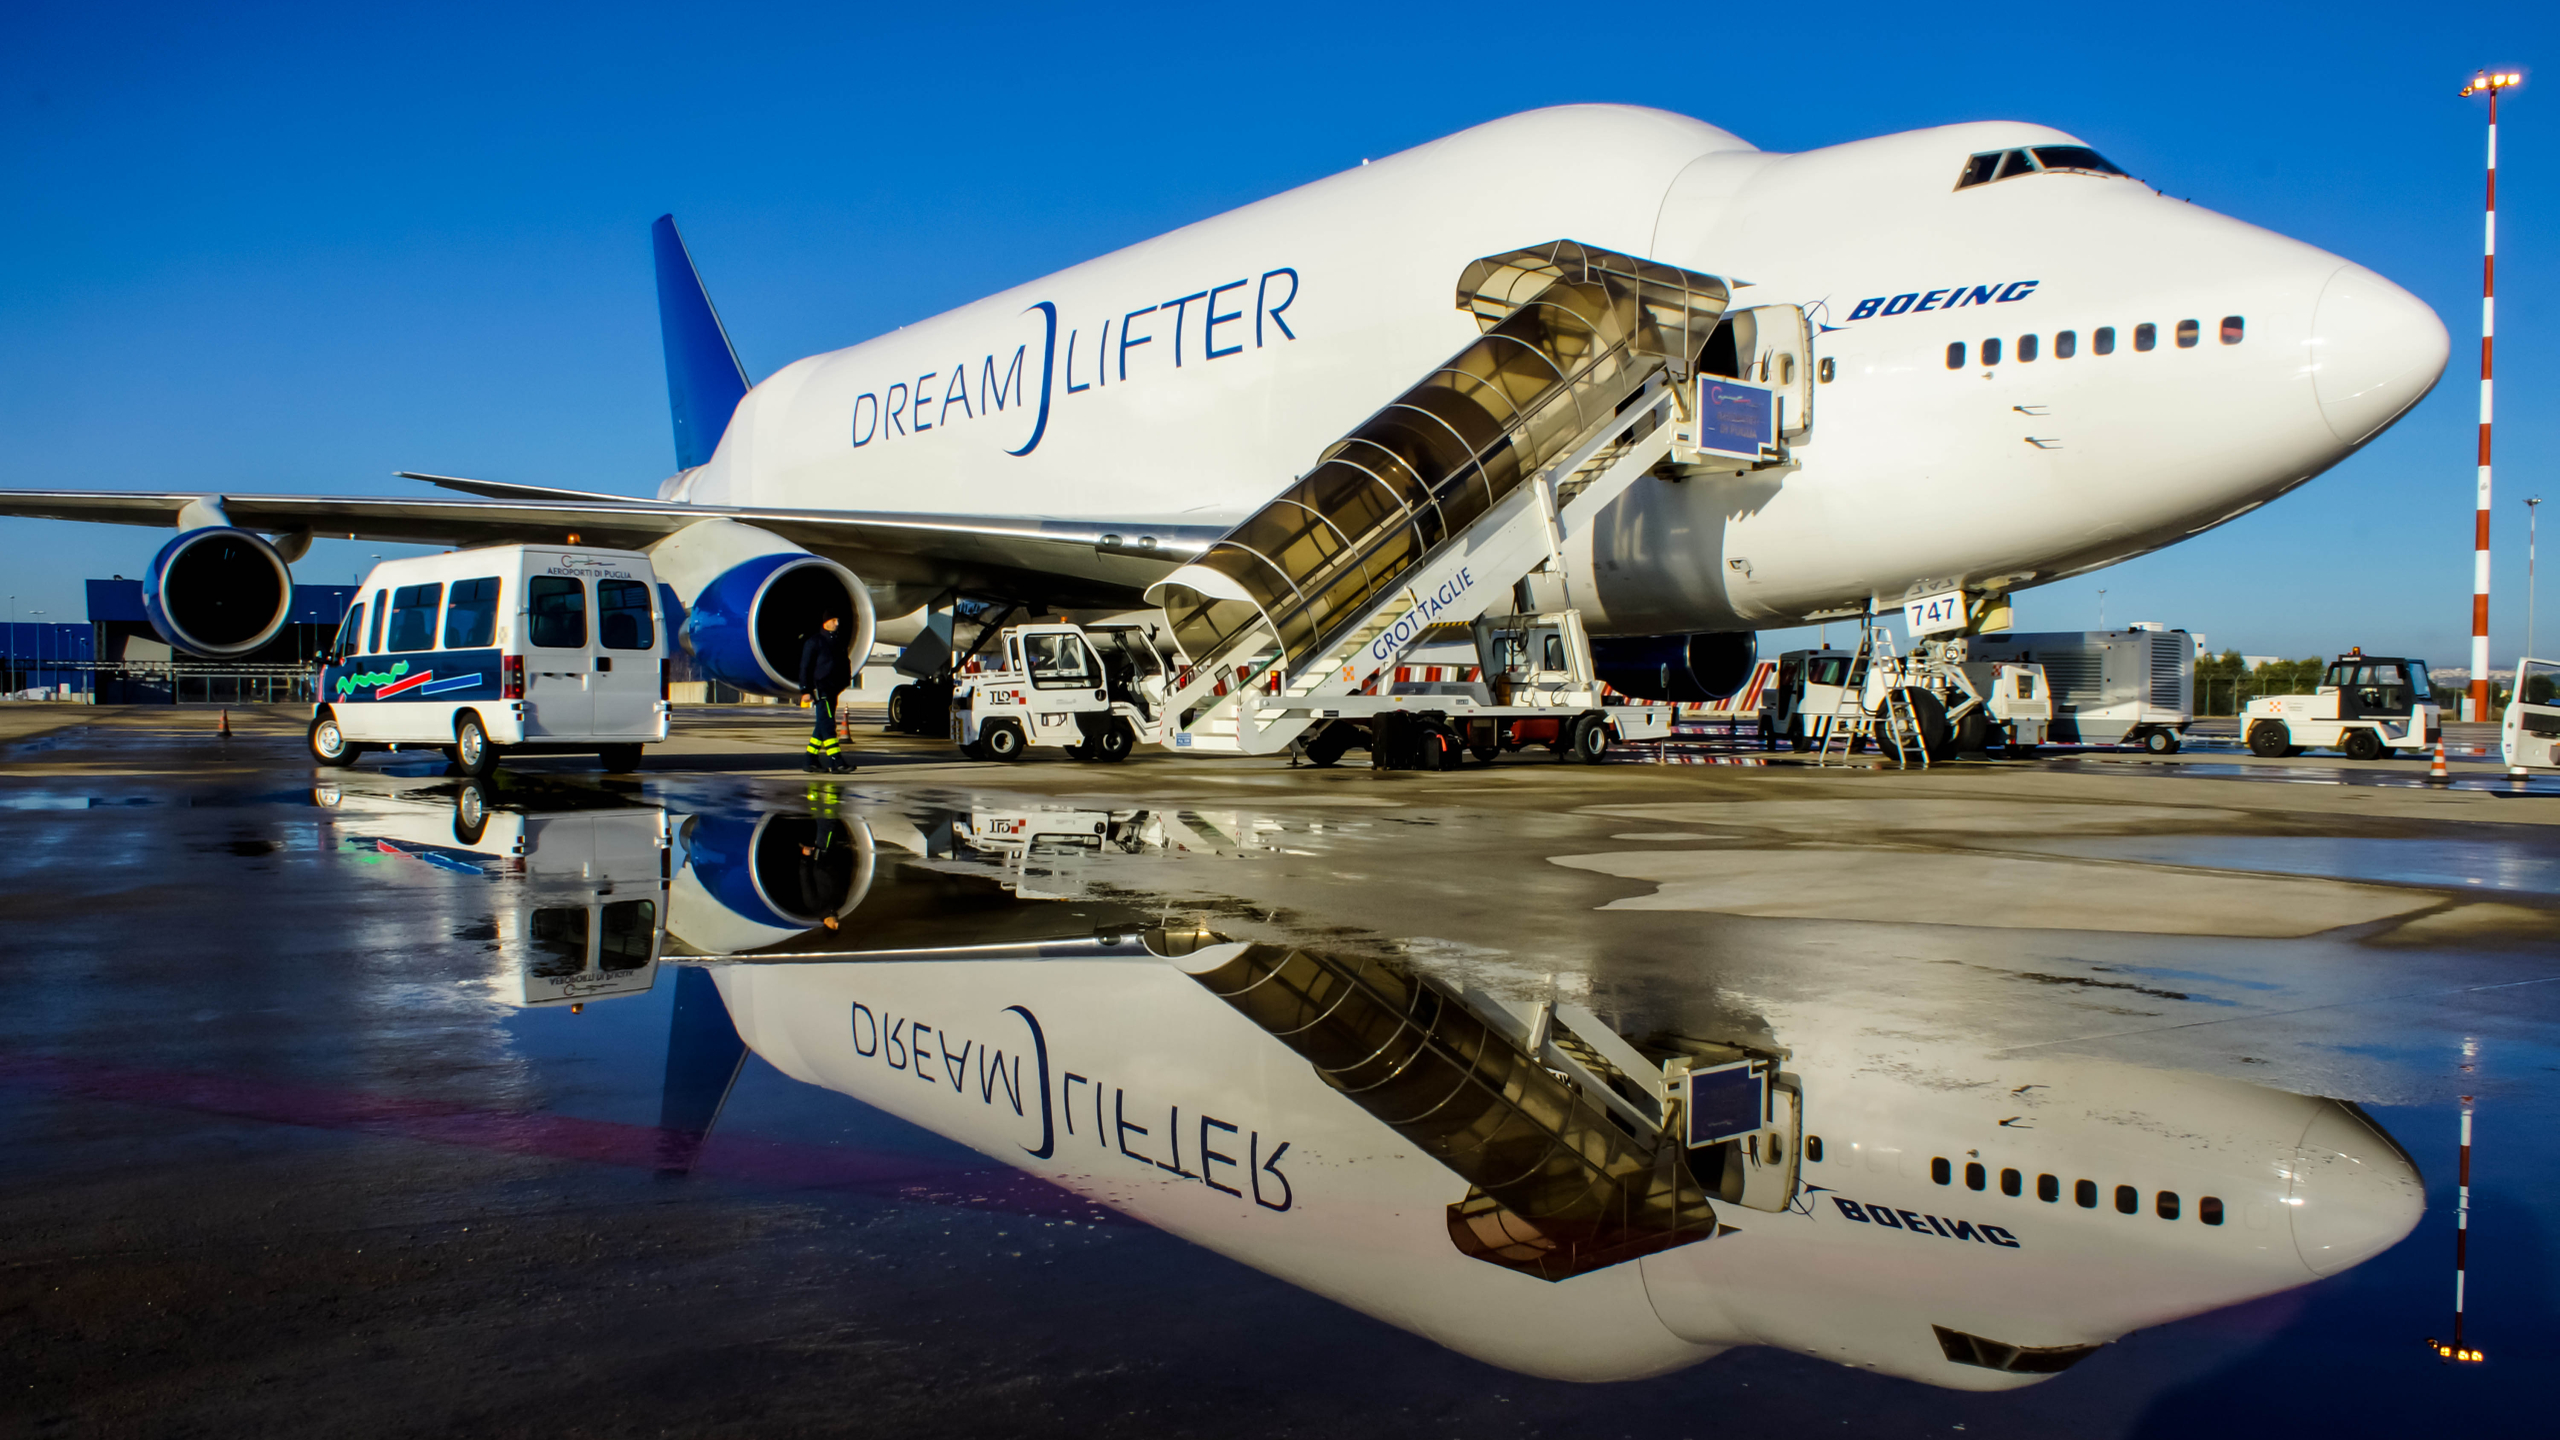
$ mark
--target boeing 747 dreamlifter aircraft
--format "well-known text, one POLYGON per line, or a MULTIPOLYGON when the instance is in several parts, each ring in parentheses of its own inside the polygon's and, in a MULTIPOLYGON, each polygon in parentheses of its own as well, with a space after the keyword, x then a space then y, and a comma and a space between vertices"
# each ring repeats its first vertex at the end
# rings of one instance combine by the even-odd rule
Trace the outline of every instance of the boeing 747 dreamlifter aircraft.
POLYGON ((1591 104, 1517 114, 1321 180, 747 383, 670 220, 657 226, 659 285, 679 467, 651 499, 428 476, 470 498, 400 499, 151 492, 0 491, 0 514, 178 527, 147 573, 154 618, 173 645, 217 658, 256 650, 284 621, 289 564, 316 535, 457 545, 531 541, 649 549, 696 670, 756 692, 793 693, 798 613, 828 607, 858 617, 853 642, 912 640, 954 602, 1126 608, 1152 599, 1195 665, 1254 655, 1302 695, 1312 674, 1358 683, 1344 646, 1405 611, 1429 621, 1466 578, 1532 599, 1526 576, 1437 567, 1544 477, 1550 518, 1623 451, 1641 463, 1544 533, 1569 582, 1538 608, 1569 611, 1592 636, 1676 640, 1696 692, 1747 672, 1751 633, 1959 591, 1973 604, 2146 553, 2234 518, 2308 481, 2374 437, 2429 391, 2447 359, 2447 332, 2425 304, 2354 262, 2156 192, 2065 133, 2017 121, 1960 124, 1782 155, 1665 111, 1591 104))

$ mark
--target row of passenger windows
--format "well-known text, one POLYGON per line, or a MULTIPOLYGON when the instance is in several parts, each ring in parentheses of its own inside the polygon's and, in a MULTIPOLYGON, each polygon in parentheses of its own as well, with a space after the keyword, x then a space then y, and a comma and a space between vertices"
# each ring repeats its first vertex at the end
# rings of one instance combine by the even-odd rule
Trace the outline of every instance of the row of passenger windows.
MULTIPOLYGON (((2219 329, 2220 343, 2227 346, 2241 344, 2246 330, 2244 316, 2223 316, 2219 329)), ((2079 352, 2079 332, 2064 329, 2053 336, 2053 356, 2058 359, 2071 359, 2079 352)), ((2132 348, 2138 352, 2150 352, 2158 345, 2158 326, 2147 322, 2133 327, 2132 348)), ((2198 320, 2188 319, 2177 323, 2174 331, 2177 348, 2194 348, 2200 343, 2201 327, 2198 320)), ((2118 337, 2115 327, 2101 327, 2091 333, 2091 351, 2099 356, 2115 353, 2118 337)), ((2016 338, 2015 357, 2020 363, 2037 361, 2041 352, 2041 336, 2028 334, 2016 338)), ((1990 366, 2002 363, 2005 343, 2001 337, 1988 337, 1979 343, 1980 364, 1990 366)), ((1968 342, 1954 341, 1946 347, 1946 367, 1951 370, 1967 369, 1968 342)))
MULTIPOLYGON (((343 624, 336 653, 341 660, 355 655, 483 648, 494 644, 501 588, 499 577, 481 577, 451 584, 429 583, 375 591, 369 603, 352 605, 343 624), (439 611, 443 617, 441 648, 436 642, 439 611)), ((527 582, 528 644, 538 648, 584 649, 587 645, 588 583, 575 577, 535 576, 527 582)), ((647 650, 655 646, 655 617, 648 586, 640 581, 607 579, 595 582, 600 643, 608 649, 647 650)))
MULTIPOLYGON (((2112 1204, 2120 1214, 2135 1215, 2143 1209, 2141 1192, 2136 1186, 2119 1184, 2113 1187, 2112 1204)), ((2099 1182, 2083 1178, 2072 1182, 2073 1201, 2079 1208, 2097 1209, 2102 1201, 2099 1182)), ((2160 1218, 2172 1221, 2181 1218, 2184 1203, 2178 1193, 2164 1190, 2155 1193, 2153 1209, 2160 1218)), ((2197 1200, 2197 1218, 2206 1225, 2219 1226, 2225 1221, 2225 1204, 2219 1197, 2205 1196, 2197 1200)), ((2051 1173, 2036 1176, 2036 1198, 2047 1203, 2059 1203, 2062 1197, 2062 1180, 2051 1173)), ((1965 1186, 1974 1191, 1986 1191, 1990 1185, 1990 1171, 1980 1162, 1968 1162, 1963 1166, 1965 1186)), ((1999 1170, 1999 1190, 2004 1196, 2019 1197, 2025 1193, 2025 1176, 2015 1168, 1999 1170)), ((1931 1160, 1931 1177, 1935 1183, 1945 1187, 1954 1184, 1955 1168, 1950 1159, 1938 1157, 1931 1160)), ((1823 1142, 1819 1136, 1809 1136, 1804 1145, 1804 1158, 1812 1164, 1823 1161, 1823 1142)))

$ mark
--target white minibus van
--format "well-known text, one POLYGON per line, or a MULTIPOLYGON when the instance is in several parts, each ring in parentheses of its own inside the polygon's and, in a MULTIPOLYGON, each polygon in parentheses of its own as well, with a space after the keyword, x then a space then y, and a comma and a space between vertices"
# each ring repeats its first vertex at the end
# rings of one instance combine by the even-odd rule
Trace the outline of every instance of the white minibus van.
POLYGON ((596 753, 611 772, 637 768, 644 744, 667 737, 666 636, 656 579, 647 556, 631 551, 510 544, 383 562, 367 578, 323 662, 309 735, 312 756, 322 766, 348 766, 368 749, 441 748, 464 774, 486 776, 504 753, 596 753))

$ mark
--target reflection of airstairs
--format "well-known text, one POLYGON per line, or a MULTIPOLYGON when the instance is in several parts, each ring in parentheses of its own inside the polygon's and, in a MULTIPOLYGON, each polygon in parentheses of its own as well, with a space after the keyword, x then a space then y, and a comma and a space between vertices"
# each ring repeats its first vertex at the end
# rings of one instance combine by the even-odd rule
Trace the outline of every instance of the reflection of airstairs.
POLYGON ((1322 718, 1382 712, 1394 700, 1355 693, 1410 652, 1427 628, 1524 610, 1523 589, 1560 597, 1573 683, 1541 698, 1540 709, 1598 709, 1601 699, 1564 564, 1564 542, 1670 454, 1677 439, 1697 436, 1690 370, 1730 300, 1723 280, 1566 240, 1472 262, 1458 284, 1458 306, 1476 315, 1482 336, 1324 452, 1315 468, 1219 542, 1150 590, 1192 665, 1169 705, 1168 743, 1193 749, 1276 753, 1322 718), (1519 583, 1544 568, 1551 583, 1527 588, 1519 583))

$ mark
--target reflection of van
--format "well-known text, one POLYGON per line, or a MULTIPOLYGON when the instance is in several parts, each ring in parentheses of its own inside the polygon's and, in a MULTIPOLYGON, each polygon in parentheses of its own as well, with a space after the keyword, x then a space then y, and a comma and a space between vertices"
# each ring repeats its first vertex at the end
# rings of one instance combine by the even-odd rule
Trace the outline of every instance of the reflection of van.
POLYGON ((380 563, 367 578, 320 670, 310 736, 312 755, 321 765, 348 765, 366 750, 397 745, 443 749, 467 775, 486 776, 502 751, 597 753, 610 771, 636 768, 643 744, 666 738, 665 637, 648 557, 634 552, 542 546, 497 546, 380 563))
POLYGON ((489 984, 500 1001, 528 1006, 573 1003, 644 993, 652 988, 666 933, 669 843, 666 812, 655 808, 599 808, 540 814, 494 807, 483 786, 465 781, 452 796, 368 792, 358 779, 315 786, 314 801, 325 810, 337 848, 459 876, 472 885, 486 884, 486 927, 476 935, 500 962, 489 984))

